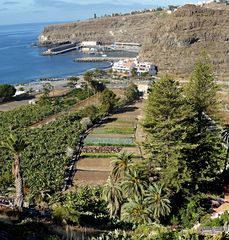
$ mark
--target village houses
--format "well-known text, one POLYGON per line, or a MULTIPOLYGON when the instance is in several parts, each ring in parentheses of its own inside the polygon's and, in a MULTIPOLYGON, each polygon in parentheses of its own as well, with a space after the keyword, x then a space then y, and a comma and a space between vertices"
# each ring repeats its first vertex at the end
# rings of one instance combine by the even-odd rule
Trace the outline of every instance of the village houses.
POLYGON ((139 76, 143 74, 147 73, 152 76, 155 76, 157 73, 157 67, 151 63, 149 62, 141 62, 136 58, 132 59, 128 59, 128 58, 126 59, 122 59, 117 62, 114 63, 112 69, 114 74, 120 76, 129 76, 131 75, 133 70, 135 69, 136 72, 139 76))

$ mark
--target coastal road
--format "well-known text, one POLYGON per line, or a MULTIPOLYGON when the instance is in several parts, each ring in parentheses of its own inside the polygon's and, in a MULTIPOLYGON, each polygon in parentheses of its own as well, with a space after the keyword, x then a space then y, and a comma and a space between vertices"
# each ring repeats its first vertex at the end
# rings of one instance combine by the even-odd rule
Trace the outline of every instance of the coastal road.
POLYGON ((3 112, 12 110, 18 107, 19 107, 29 104, 29 101, 31 101, 31 99, 25 99, 27 100, 14 101, 1 104, 0 105, 0 113, 1 111, 3 112))

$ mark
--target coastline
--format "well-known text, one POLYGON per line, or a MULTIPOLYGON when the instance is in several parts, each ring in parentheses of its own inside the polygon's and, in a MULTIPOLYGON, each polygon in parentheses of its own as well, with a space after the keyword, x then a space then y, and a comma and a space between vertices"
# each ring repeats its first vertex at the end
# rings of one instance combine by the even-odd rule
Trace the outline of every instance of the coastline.
MULTIPOLYGON (((64 89, 67 87, 68 78, 73 77, 79 77, 81 82, 83 80, 83 76, 85 72, 94 70, 97 68, 91 68, 78 75, 71 75, 63 77, 51 77, 46 79, 48 80, 42 80, 38 79, 34 80, 30 80, 32 81, 27 83, 22 83, 12 84, 18 91, 21 87, 25 89, 23 90, 26 92, 30 91, 32 89, 34 90, 35 94, 37 94, 41 92, 44 84, 49 83, 53 86, 55 90, 59 90, 64 89)), ((100 68, 101 69, 106 71, 112 68, 113 63, 108 61, 109 65, 108 67, 100 68)))

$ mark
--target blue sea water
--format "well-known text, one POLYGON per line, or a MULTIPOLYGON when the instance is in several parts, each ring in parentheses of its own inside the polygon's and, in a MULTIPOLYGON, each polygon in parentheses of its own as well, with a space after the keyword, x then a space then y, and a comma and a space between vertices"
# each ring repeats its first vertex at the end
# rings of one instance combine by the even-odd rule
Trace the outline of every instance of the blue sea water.
POLYGON ((0 26, 0 83, 8 83, 12 84, 23 83, 27 83, 40 78, 51 77, 60 77, 78 75, 92 68, 105 68, 110 64, 105 62, 101 63, 74 63, 74 58, 83 56, 82 54, 76 51, 54 56, 41 56, 42 49, 30 46, 35 43, 39 35, 47 24, 32 24, 14 25, 0 26))

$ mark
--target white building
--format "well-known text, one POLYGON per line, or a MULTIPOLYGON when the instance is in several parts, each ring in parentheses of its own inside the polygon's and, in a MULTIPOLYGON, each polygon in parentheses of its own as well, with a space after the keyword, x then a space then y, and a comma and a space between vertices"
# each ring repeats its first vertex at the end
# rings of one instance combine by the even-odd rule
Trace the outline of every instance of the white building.
POLYGON ((14 97, 18 96, 22 96, 27 94, 26 93, 23 89, 23 91, 17 90, 14 96, 14 97))
POLYGON ((124 60, 119 60, 119 61, 114 63, 112 67, 113 72, 116 73, 121 73, 127 75, 127 76, 131 74, 132 69, 136 67, 136 66, 135 62, 131 59, 122 59, 124 60))
POLYGON ((139 62, 137 59, 135 62, 137 72, 140 76, 143 73, 149 73, 149 74, 154 76, 155 75, 157 74, 157 70, 156 66, 149 62, 139 62))
POLYGON ((98 45, 97 41, 82 41, 81 44, 82 47, 94 47, 98 45))
POLYGON ((141 83, 139 82, 135 84, 137 85, 139 92, 141 92, 143 94, 143 98, 146 99, 148 99, 148 91, 150 84, 151 83, 141 83))
POLYGON ((138 59, 122 59, 124 60, 119 60, 119 61, 114 63, 112 69, 114 73, 118 73, 118 75, 129 76, 131 75, 131 71, 135 68, 138 75, 142 75, 144 73, 149 73, 149 75, 154 76, 157 74, 157 67, 151 63, 149 62, 139 62, 138 59))

